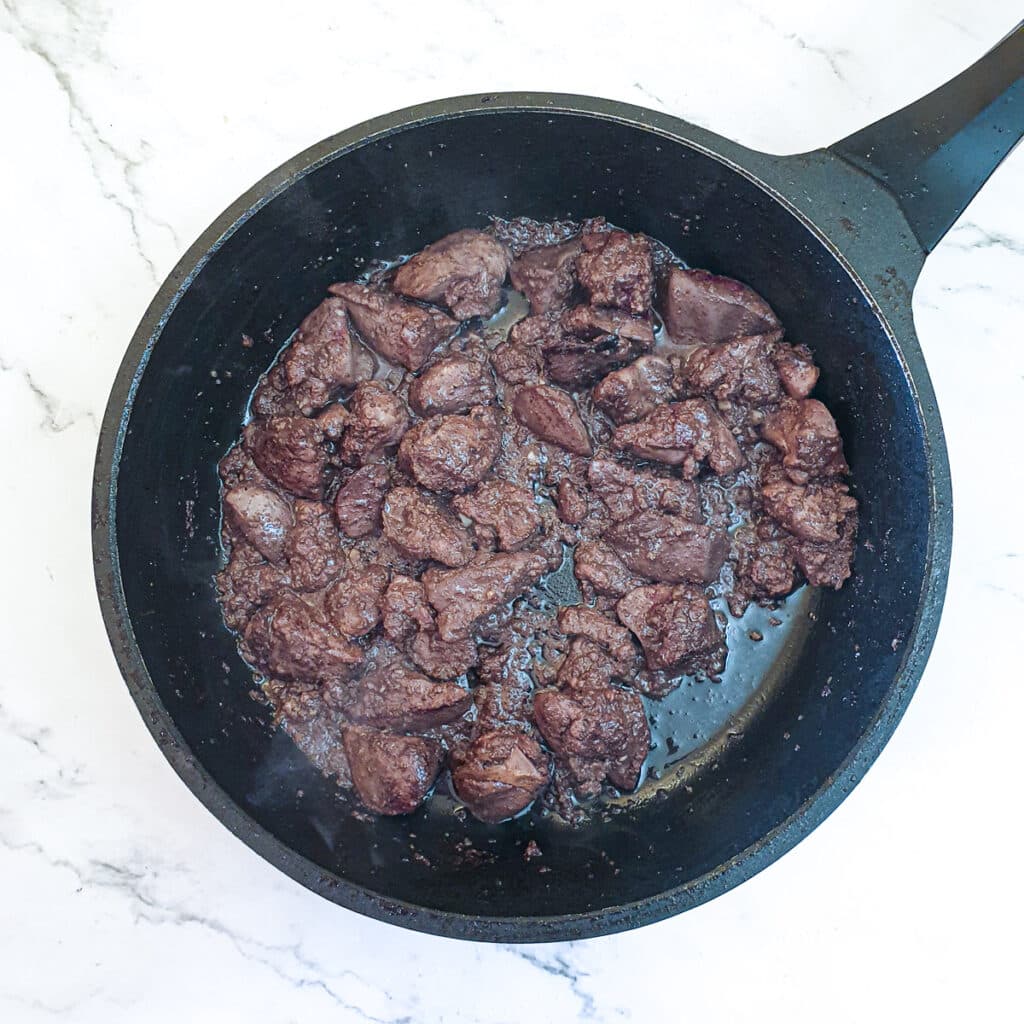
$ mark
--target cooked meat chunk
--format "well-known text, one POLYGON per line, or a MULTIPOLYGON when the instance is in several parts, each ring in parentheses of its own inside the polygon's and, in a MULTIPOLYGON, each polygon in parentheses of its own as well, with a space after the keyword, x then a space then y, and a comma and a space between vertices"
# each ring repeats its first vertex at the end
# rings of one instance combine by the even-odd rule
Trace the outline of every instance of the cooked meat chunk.
POLYGON ((534 739, 522 731, 511 729, 497 729, 480 734, 452 766, 452 781, 456 794, 467 806, 473 815, 482 821, 496 823, 518 814, 530 805, 547 785, 550 775, 549 758, 534 739))
POLYGON ((347 463, 358 465, 379 461, 386 451, 398 444, 410 426, 409 413, 403 401, 382 383, 377 381, 367 381, 357 386, 348 406, 349 417, 340 446, 341 455, 347 463))
POLYGON ((851 497, 845 484, 832 480, 819 484, 797 485, 784 478, 769 480, 762 488, 762 497, 767 513, 800 540, 829 544, 839 539, 838 527, 850 512, 857 508, 857 500, 851 497))
POLYGON ((533 383, 543 378, 544 372, 543 355, 538 345, 521 342, 517 342, 511 338, 501 343, 491 351, 491 362, 498 376, 508 383, 513 384, 533 383))
POLYGON ((559 630, 569 636, 584 637, 597 644, 605 650, 612 660, 616 673, 620 675, 628 674, 635 666, 637 651, 629 630, 621 626, 600 611, 582 606, 571 606, 560 608, 557 618, 559 630))
POLYGON ((778 319, 764 300, 749 287, 733 279, 712 274, 704 270, 684 270, 674 266, 669 270, 665 290, 663 316, 668 332, 676 342, 691 344, 713 344, 748 335, 762 335, 781 331, 778 319))
POLYGON ((254 391, 251 406, 252 415, 260 418, 301 415, 301 411, 288 384, 283 363, 276 363, 264 376, 254 391))
POLYGON ((256 465, 271 481, 295 495, 307 498, 320 498, 323 490, 326 461, 323 432, 315 422, 302 416, 277 416, 253 422, 243 430, 243 442, 256 465))
POLYGON ((737 400, 745 403, 760 405, 777 402, 781 396, 780 377, 773 360, 774 338, 767 335, 747 335, 716 344, 697 346, 680 359, 676 385, 681 393, 711 397, 720 401, 737 400))
POLYGON ((533 585, 548 569, 547 560, 541 553, 497 553, 484 560, 456 569, 444 570, 430 569, 422 576, 428 599, 437 613, 437 627, 442 639, 455 640, 467 637, 478 623, 533 585))
POLYGON ((319 590, 334 580, 345 567, 345 554, 329 508, 320 502, 296 501, 294 508, 295 521, 286 539, 284 551, 293 588, 304 591, 319 590))
POLYGON ((707 583, 716 579, 728 553, 729 541, 725 533, 702 524, 651 511, 644 511, 616 523, 603 534, 603 539, 613 548, 627 568, 638 575, 661 582, 673 583, 686 581, 707 583))
POLYGON ((458 326, 456 322, 437 309, 430 309, 402 299, 384 290, 353 283, 331 284, 328 291, 344 300, 350 316, 360 335, 375 351, 387 360, 414 372, 421 368, 434 350, 451 336, 458 326))
POLYGON ((633 344, 639 350, 646 351, 653 347, 655 340, 653 327, 649 319, 642 316, 635 316, 618 309, 589 305, 576 305, 560 315, 559 323, 565 331, 580 339, 597 339, 612 336, 633 344))
POLYGON ((271 702, 275 711, 274 720, 292 739, 296 746, 316 768, 329 777, 335 777, 339 785, 351 786, 351 776, 342 741, 341 731, 344 721, 332 707, 325 702, 322 689, 318 684, 287 682, 271 679, 264 684, 263 693, 271 702))
POLYGON ((592 448, 586 429, 571 396, 561 390, 547 385, 539 384, 525 386, 518 391, 513 400, 512 408, 515 418, 542 440, 557 445, 574 454, 581 455, 591 455, 592 448))
POLYGON ((808 397, 818 380, 819 371, 808 348, 802 345, 795 346, 781 342, 775 348, 773 358, 785 392, 792 398, 799 399, 808 397))
POLYGON ((366 674, 359 682, 355 699, 346 709, 348 716, 355 722, 397 732, 422 733, 459 719, 471 707, 472 701, 469 691, 451 682, 437 682, 397 665, 389 665, 366 674))
POLYGON ((450 566, 462 566, 473 556, 472 540, 469 533, 448 510, 435 500, 409 487, 399 487, 390 491, 384 501, 382 517, 384 535, 407 557, 417 559, 431 559, 450 566))
POLYGON ((848 469, 843 453, 842 439, 831 413, 821 402, 813 399, 796 400, 787 398, 783 400, 778 410, 766 419, 762 428, 763 437, 783 454, 783 466, 787 475, 795 484, 806 484, 811 478, 835 476, 846 473, 848 469))
POLYGON ((482 651, 477 672, 479 684, 474 691, 477 704, 477 728, 484 731, 512 724, 531 729, 528 713, 533 691, 532 669, 534 664, 533 654, 527 645, 514 638, 496 647, 482 651))
POLYGON ((452 503, 456 511, 482 525, 493 528, 496 532, 500 548, 504 550, 514 550, 536 535, 541 526, 541 517, 532 493, 524 488, 499 480, 491 480, 481 484, 472 492, 455 498, 452 503))
POLYGON ((391 283, 395 291, 412 298, 446 305, 456 319, 462 320, 475 316, 489 317, 501 304, 501 288, 509 268, 510 256, 506 248, 491 235, 480 231, 466 229, 455 232, 428 246, 398 268, 391 283))
POLYGON ((593 391, 593 403, 616 424, 634 422, 647 416, 661 404, 671 401, 676 397, 673 385, 673 369, 668 360, 654 355, 645 355, 628 366, 610 373, 596 385, 593 391))
POLYGON ((557 672, 557 683, 559 687, 570 689, 590 689, 607 687, 612 681, 616 674, 614 662, 606 650, 594 641, 582 636, 577 636, 571 641, 565 657, 557 672))
POLYGON ((477 664, 477 646, 471 639, 455 640, 443 640, 435 630, 418 632, 409 647, 409 655, 413 661, 421 670, 437 679, 457 679, 477 664))
POLYGON ((266 488, 242 486, 224 492, 223 501, 225 517, 232 528, 237 531, 270 562, 280 563, 284 558, 287 535, 294 521, 292 507, 287 500, 275 492, 266 488))
POLYGON ((412 638, 417 631, 434 629, 433 616, 426 598, 425 586, 419 581, 406 576, 395 575, 384 594, 382 605, 381 618, 385 635, 396 643, 412 638))
POLYGON ((277 592, 291 584, 286 569, 266 562, 256 549, 244 543, 235 543, 232 548, 227 564, 216 576, 216 585, 225 621, 229 628, 238 631, 242 630, 255 611, 270 600, 277 592))
POLYGON ((325 300, 302 321, 295 338, 282 357, 284 376, 298 409, 307 416, 328 403, 340 388, 349 388, 372 376, 374 368, 373 356, 350 334, 345 302, 333 297, 325 300))
POLYGON ((679 467, 684 478, 690 479, 696 476, 705 460, 716 474, 722 475, 734 472, 745 464, 745 459, 735 439, 712 407, 703 399, 690 399, 685 401, 661 406, 642 420, 617 427, 612 439, 612 447, 630 452, 640 457, 679 467))
POLYGON ((328 440, 334 442, 339 442, 342 438, 350 417, 349 410, 340 402, 336 402, 327 406, 315 417, 315 421, 321 429, 328 440))
POLYGON ((379 464, 370 464, 355 471, 337 491, 333 504, 335 517, 342 534, 354 539, 373 535, 380 530, 382 508, 386 494, 391 484, 387 467, 379 464))
POLYGON ((562 306, 568 301, 575 285, 574 271, 576 260, 581 250, 581 241, 577 238, 561 244, 545 246, 525 252, 510 266, 510 276, 513 287, 522 292, 529 301, 532 313, 541 314, 562 306))
POLYGON ((640 772, 650 746, 650 731, 640 698, 636 695, 619 689, 608 687, 600 689, 540 691, 534 699, 534 720, 549 747, 557 754, 565 757, 577 780, 577 793, 584 798, 595 795, 600 789, 600 780, 604 777, 621 791, 632 791, 638 784, 640 772), (600 773, 587 770, 587 762, 598 762, 600 773))
POLYGON ((730 610, 737 616, 741 615, 750 599, 769 599, 789 594, 796 586, 794 557, 789 543, 778 535, 778 531, 771 531, 750 527, 745 527, 736 531, 733 537, 732 554, 735 561, 733 594, 729 598, 730 610))
POLYGON ((806 541, 795 544, 795 557, 797 564, 811 585, 839 589, 850 575, 858 520, 857 512, 849 511, 838 529, 839 539, 834 543, 824 544, 806 541))
POLYGON ((365 568, 351 570, 330 586, 325 595, 324 608, 331 622, 340 633, 351 638, 363 636, 375 627, 380 620, 382 599, 388 584, 388 572, 381 565, 371 565, 365 568))
POLYGON ((555 499, 557 513, 562 522, 569 524, 578 524, 586 517, 589 508, 586 495, 575 483, 567 477, 563 477, 557 484, 555 499))
POLYGON ((636 314, 646 314, 650 309, 653 284, 652 249, 646 237, 615 230, 583 234, 582 239, 583 252, 579 255, 576 265, 578 279, 594 305, 614 307, 636 314))
POLYGON ((288 590, 282 590, 253 616, 244 630, 244 648, 250 660, 262 670, 280 679, 314 682, 347 678, 363 658, 362 650, 337 633, 320 609, 313 603, 288 590))
POLYGON ((489 471, 500 451, 501 435, 495 411, 491 407, 477 406, 465 415, 436 416, 412 428, 404 438, 399 450, 399 465, 425 488, 436 491, 463 492, 475 486, 489 471))
POLYGON ((724 639, 708 601, 701 589, 691 584, 659 585, 637 587, 618 601, 616 611, 620 621, 636 635, 643 647, 648 667, 653 670, 677 670, 688 671, 700 656, 719 647, 724 639))
POLYGON ((658 476, 648 472, 637 471, 613 459, 598 456, 593 459, 588 468, 588 480, 592 492, 602 500, 615 520, 627 519, 640 512, 657 511, 668 513, 697 522, 703 520, 698 486, 694 482, 671 476, 658 476))
POLYGON ((355 790, 362 803, 375 814, 396 815, 411 813, 423 800, 433 785, 440 770, 443 751, 439 741, 417 736, 395 735, 360 726, 351 726, 344 729, 343 738, 355 790))
POLYGON ((577 579, 582 583, 588 584, 599 594, 618 598, 641 583, 627 568, 611 547, 602 541, 595 542, 582 542, 576 546, 574 561, 574 569, 577 579))
POLYGON ((462 353, 455 353, 439 361, 424 371, 411 385, 409 391, 409 403, 414 412, 423 417, 464 412, 476 405, 487 405, 495 400, 495 388, 491 372, 485 363, 462 353))

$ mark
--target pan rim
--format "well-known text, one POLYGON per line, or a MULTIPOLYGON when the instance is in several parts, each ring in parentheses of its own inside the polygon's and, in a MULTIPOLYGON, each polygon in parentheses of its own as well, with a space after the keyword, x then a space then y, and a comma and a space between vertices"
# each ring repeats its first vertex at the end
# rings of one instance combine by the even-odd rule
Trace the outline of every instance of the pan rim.
POLYGON ((801 841, 843 801, 887 743, 917 687, 936 635, 950 561, 952 514, 948 464, 940 419, 921 351, 911 325, 899 339, 878 301, 837 246, 798 208, 770 184, 731 157, 748 153, 759 160, 786 160, 753 152, 670 115, 611 100, 568 94, 521 92, 453 97, 405 108, 354 126, 310 146, 263 177, 224 210, 185 252, 157 291, 136 328, 115 377, 101 425, 93 481, 92 533, 95 578, 104 624, 120 671, 147 727, 178 776, 220 822, 270 864, 322 897, 373 918, 444 937, 503 942, 557 941, 600 936, 659 921, 713 899, 756 874, 801 841), (343 879, 291 849, 246 813, 212 777, 186 743, 156 691, 135 638, 121 582, 116 529, 117 486, 122 449, 137 390, 153 350, 178 303, 214 253, 262 207, 317 168, 383 137, 439 120, 500 113, 545 112, 586 116, 653 132, 714 159, 767 193, 814 234, 862 292, 887 334, 908 381, 923 431, 930 488, 925 571, 904 655, 876 715, 837 770, 785 820, 735 856, 698 878, 641 900, 568 915, 520 917, 479 917, 423 906, 389 897, 343 879))

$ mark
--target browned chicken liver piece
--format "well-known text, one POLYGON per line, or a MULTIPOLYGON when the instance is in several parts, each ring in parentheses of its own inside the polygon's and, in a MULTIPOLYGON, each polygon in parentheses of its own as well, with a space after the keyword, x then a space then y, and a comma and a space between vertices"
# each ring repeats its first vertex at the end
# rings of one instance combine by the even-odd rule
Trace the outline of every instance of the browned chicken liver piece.
POLYGON ((811 585, 839 589, 851 573, 858 518, 856 511, 850 511, 837 530, 839 535, 837 542, 826 544, 804 541, 797 542, 794 546, 796 563, 811 585))
POLYGON ((450 234, 428 246, 399 267, 391 283, 396 292, 418 300, 446 305, 456 319, 462 320, 475 316, 490 317, 501 304, 502 288, 510 263, 510 255, 506 248, 491 235, 477 230, 465 229, 450 234))
POLYGON ((801 540, 828 544, 839 540, 838 527, 857 506, 856 499, 850 496, 846 484, 832 480, 819 484, 797 485, 784 478, 774 478, 765 483, 761 492, 766 512, 792 534, 801 540))
POLYGON ((612 446, 640 457, 679 467, 684 478, 690 479, 696 476, 705 461, 717 475, 725 475, 739 469, 746 461, 734 437, 714 409, 704 399, 691 399, 661 406, 642 420, 617 427, 612 439, 612 446))
POLYGON ((475 738, 469 746, 453 763, 452 780, 456 794, 480 821, 495 823, 518 814, 532 803, 547 785, 550 775, 550 759, 532 737, 519 730, 504 728, 485 732, 475 738))
POLYGON ((641 351, 649 351, 655 343, 653 326, 646 316, 634 316, 621 310, 593 305, 580 304, 568 309, 560 315, 559 323, 566 332, 580 339, 595 339, 614 336, 632 344, 641 351))
POLYGON ((382 603, 382 622, 384 633, 387 637, 397 643, 412 638, 419 630, 434 630, 433 615, 427 601, 425 587, 421 582, 410 577, 396 574, 385 592, 382 603))
POLYGON ((399 449, 399 465, 423 487, 437 492, 463 492, 475 486, 489 471, 500 451, 501 434, 495 409, 478 405, 465 415, 436 416, 412 428, 404 438, 399 449))
POLYGON ((634 422, 647 416, 662 404, 673 400, 676 396, 673 384, 674 371, 668 360, 656 355, 644 355, 628 366, 609 373, 594 388, 592 397, 595 405, 616 424, 634 422))
POLYGON ((285 554, 285 543, 294 519, 292 507, 287 500, 275 492, 266 488, 247 486, 242 486, 226 491, 223 497, 225 519, 233 529, 237 531, 270 562, 281 563, 285 554))
POLYGON ((348 406, 349 415, 340 446, 340 452, 345 462, 356 465, 379 461, 384 454, 400 442, 410 425, 410 416, 404 402, 383 383, 376 381, 367 381, 357 386, 348 406))
POLYGON ((457 679, 477 664, 478 654, 476 645, 471 639, 455 640, 445 640, 433 629, 418 632, 408 648, 409 657, 422 671, 437 679, 457 679))
POLYGON ((631 573, 611 547, 602 541, 584 541, 577 545, 574 555, 574 569, 577 579, 582 583, 587 583, 600 595, 619 597, 639 585, 640 581, 631 573))
POLYGON ((481 653, 477 671, 478 685, 474 690, 477 707, 477 729, 484 731, 509 725, 533 729, 528 716, 533 690, 533 655, 526 642, 517 642, 520 638, 514 637, 493 648, 485 648, 481 653))
POLYGON ((295 521, 287 536, 284 551, 292 584, 295 589, 305 591, 319 590, 332 582, 347 565, 340 538, 329 508, 321 502, 303 501, 295 501, 294 510, 295 521))
POLYGON ((485 559, 457 569, 441 570, 433 567, 424 573, 423 580, 429 602, 437 613, 437 627, 442 639, 455 640, 467 637, 479 622, 532 586, 548 569, 547 559, 540 553, 523 552, 519 553, 497 553, 485 559))
POLYGON ((225 622, 231 630, 241 631, 257 609, 265 604, 283 588, 290 586, 290 579, 286 568, 267 563, 256 549, 245 543, 234 543, 227 564, 215 577, 218 596, 223 612, 225 622))
POLYGON ((280 679, 313 682, 348 678, 363 659, 362 650, 337 633, 320 608, 290 590, 280 592, 251 618, 244 632, 244 648, 250 660, 262 670, 280 679))
POLYGON ((716 579, 728 553, 729 543, 727 534, 703 524, 691 522, 681 518, 645 510, 616 523, 603 533, 603 540, 613 548, 627 568, 636 574, 656 581, 669 583, 688 582, 707 583, 716 579))
POLYGON ((294 416, 303 414, 299 408, 292 390, 288 385, 284 366, 280 362, 269 369, 254 391, 250 408, 254 417, 263 418, 277 416, 294 416))
POLYGON ((321 429, 328 440, 334 442, 340 441, 350 418, 349 410, 340 402, 335 402, 325 408, 314 417, 315 421, 321 429))
POLYGON ((449 511, 437 501, 409 487, 398 487, 390 491, 385 498, 382 514, 384 535, 407 557, 417 559, 431 559, 450 566, 462 566, 473 557, 472 539, 469 533, 449 511))
POLYGON ((462 353, 454 353, 429 367, 409 387, 409 403, 414 412, 421 417, 465 412, 475 405, 487 405, 495 400, 495 387, 490 368, 483 362, 462 353))
POLYGON ((338 785, 351 786, 351 776, 344 750, 341 732, 344 722, 339 713, 326 703, 321 685, 316 684, 289 682, 271 679, 263 685, 263 693, 274 707, 274 722, 290 736, 297 747, 315 767, 326 775, 336 777, 338 785))
POLYGON ((653 275, 652 251, 648 239, 642 235, 631 235, 622 231, 615 230, 583 234, 582 239, 583 250, 577 259, 576 268, 579 281, 588 294, 592 305, 614 307, 635 314, 646 314, 651 306, 653 275))
POLYGON ((382 509, 386 493, 390 487, 390 478, 387 468, 380 464, 370 464, 355 471, 336 492, 333 504, 335 518, 342 533, 353 539, 374 535, 380 531, 382 509))
POLYGON ((844 457, 842 439, 831 413, 821 402, 813 399, 798 400, 785 398, 777 410, 766 419, 762 427, 762 436, 783 454, 782 464, 787 475, 795 484, 806 484, 811 478, 837 476, 849 471, 844 457))
POLYGON ((372 812, 384 815, 410 814, 423 800, 433 785, 440 770, 443 750, 439 741, 417 736, 396 735, 361 726, 348 726, 343 731, 344 748, 349 762, 354 788, 361 802, 372 812))
POLYGON ((548 385, 539 384, 523 386, 513 398, 512 409, 515 418, 539 438, 577 455, 591 455, 592 448, 588 434, 573 400, 566 392, 548 385))
POLYGON ((363 340, 386 360, 414 372, 420 369, 438 346, 450 338, 459 324, 439 310, 425 307, 401 298, 381 289, 353 283, 331 284, 328 291, 344 300, 351 318, 363 340))
POLYGON ((381 606, 384 592, 388 585, 388 571, 380 565, 371 565, 364 568, 350 570, 332 584, 325 593, 324 608, 331 622, 340 633, 351 638, 362 636, 371 631, 380 622, 381 606))
POLYGON ((577 791, 582 798, 596 795, 600 788, 600 777, 605 777, 620 790, 631 791, 637 787, 640 772, 650 746, 650 731, 641 700, 636 694, 608 687, 599 689, 567 690, 545 690, 536 694, 534 701, 534 720, 549 747, 557 754, 565 757, 578 780, 586 780, 582 787, 577 783, 577 791), (578 770, 576 762, 597 762, 601 767, 599 773, 578 770))
POLYGON ((569 606, 560 609, 557 616, 559 630, 569 636, 584 637, 601 646, 611 658, 617 675, 627 675, 635 666, 637 651, 630 631, 596 609, 580 606, 569 606))
POLYGON ((345 303, 339 298, 332 297, 325 300, 302 321, 294 340, 284 353, 281 361, 284 371, 284 378, 300 411, 307 416, 328 403, 341 388, 350 388, 374 374, 373 356, 350 333, 345 303))
POLYGON ((712 345, 702 345, 691 350, 679 359, 676 386, 680 393, 712 397, 720 401, 736 400, 751 404, 761 405, 777 402, 781 396, 780 377, 773 358, 775 339, 767 335, 749 335, 712 345))
POLYGON ((658 476, 650 472, 638 471, 613 459, 598 456, 593 459, 588 468, 588 479, 592 492, 598 496, 607 507, 613 519, 622 520, 644 511, 656 511, 673 514, 696 522, 702 521, 700 494, 696 483, 670 476, 658 476))
POLYGON ((322 495, 326 465, 326 455, 323 432, 315 422, 302 416, 276 416, 268 419, 252 422, 243 430, 243 442, 256 465, 270 480, 287 491, 300 497, 319 499, 322 495))
POLYGON ((653 670, 686 670, 699 656, 722 645, 723 637, 707 599, 700 587, 690 584, 669 585, 659 584, 635 588, 617 602, 616 611, 620 621, 635 634, 643 647, 648 667, 653 670))
POLYGON ((780 331, 780 323, 771 308, 755 291, 738 281, 699 269, 689 270, 674 267, 669 270, 666 281, 662 312, 667 330, 675 341, 690 344, 712 344, 726 341, 739 336, 767 334, 780 331))
POLYGON ((589 507, 586 495, 583 490, 567 477, 563 477, 557 485, 554 499, 558 516, 562 522, 573 525, 581 523, 588 514, 589 507))
POLYGON ((461 718, 473 703, 469 691, 452 682, 437 682, 397 665, 390 665, 367 673, 357 684, 355 700, 346 707, 347 715, 355 722, 397 732, 425 732, 461 718))
POLYGON ((568 300, 575 285, 575 264, 582 247, 581 241, 577 238, 561 244, 545 246, 527 251, 511 264, 510 276, 513 287, 522 292, 529 302, 533 314, 545 313, 563 306, 568 300))
POLYGON ((609 686, 616 674, 615 664, 606 650, 594 641, 583 636, 577 636, 572 639, 557 674, 557 685, 562 688, 575 689, 603 688, 609 686))
POLYGON ((515 384, 534 383, 544 378, 544 346, 556 345, 565 336, 559 324, 557 312, 526 317, 514 324, 509 333, 508 339, 495 347, 490 354, 491 362, 498 376, 508 383, 515 384))
POLYGON ((734 615, 741 615, 749 600, 779 597, 790 593, 796 585, 795 575, 795 563, 790 544, 775 531, 763 530, 759 527, 742 527, 733 534, 732 554, 735 561, 733 594, 729 598, 730 609, 734 615))
POLYGON ((482 525, 493 528, 497 535, 500 548, 507 551, 520 547, 537 534, 541 527, 542 520, 532 493, 526 489, 501 480, 491 480, 481 483, 471 492, 453 499, 452 504, 456 511, 482 525))
POLYGON ((579 388, 599 380, 610 371, 630 361, 654 344, 653 331, 649 322, 620 311, 583 305, 574 307, 562 314, 559 324, 560 330, 550 329, 539 340, 547 375, 551 380, 579 388))
POLYGON ((807 346, 781 343, 775 347, 773 358, 785 392, 792 398, 800 399, 808 397, 816 384, 819 376, 819 371, 807 346))

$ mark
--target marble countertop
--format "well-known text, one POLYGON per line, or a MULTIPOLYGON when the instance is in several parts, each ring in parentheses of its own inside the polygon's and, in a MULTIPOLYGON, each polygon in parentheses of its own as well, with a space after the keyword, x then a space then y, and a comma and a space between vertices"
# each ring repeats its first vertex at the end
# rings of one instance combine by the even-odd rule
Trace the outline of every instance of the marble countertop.
POLYGON ((1017 642, 1024 602, 1021 459, 1009 454, 1010 432, 1024 406, 1024 151, 1009 158, 929 260, 913 299, 917 326, 944 415, 955 482, 956 535, 945 615, 929 667, 904 722, 866 779, 832 817, 780 862, 712 904, 634 933, 563 945, 490 947, 421 936, 351 914, 303 890, 232 837, 188 792, 159 753, 128 696, 104 636, 93 588, 88 509, 97 425, 121 354, 157 285, 190 242, 242 190, 298 150, 350 124, 397 107, 450 94, 523 88, 601 94, 669 111, 751 146, 782 154, 825 145, 928 91, 972 62, 1011 28, 1018 14, 1006 0, 949 0, 687 4, 444 0, 429 4, 312 2, 292 5, 185 0, 172 4, 93 0, 0 0, 0 84, 6 155, 0 162, 4 326, 0 336, 0 419, 5 433, 0 520, 7 543, 0 654, 0 1019, 10 1022, 347 1021, 539 1022, 652 1020, 676 1009, 688 1019, 817 1021, 1007 1019, 1019 968, 1010 929, 1021 913, 1019 759, 1024 679, 1017 642))

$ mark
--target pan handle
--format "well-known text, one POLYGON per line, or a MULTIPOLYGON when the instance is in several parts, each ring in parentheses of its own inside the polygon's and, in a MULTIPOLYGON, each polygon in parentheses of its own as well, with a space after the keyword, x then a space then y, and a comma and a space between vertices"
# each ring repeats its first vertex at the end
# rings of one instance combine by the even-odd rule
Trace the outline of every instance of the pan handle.
POLYGON ((1016 146, 1024 132, 1024 22, 1020 23, 998 44, 964 72, 921 99, 831 146, 829 150, 861 169, 894 194, 926 254, 932 251, 1002 160, 1016 146))

